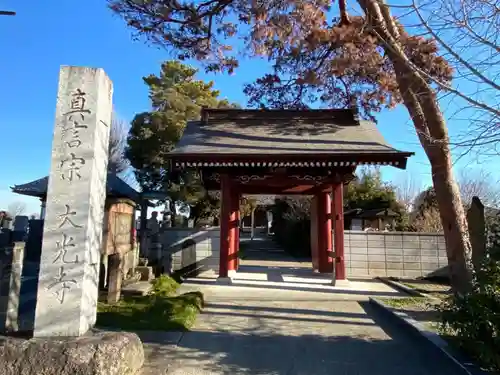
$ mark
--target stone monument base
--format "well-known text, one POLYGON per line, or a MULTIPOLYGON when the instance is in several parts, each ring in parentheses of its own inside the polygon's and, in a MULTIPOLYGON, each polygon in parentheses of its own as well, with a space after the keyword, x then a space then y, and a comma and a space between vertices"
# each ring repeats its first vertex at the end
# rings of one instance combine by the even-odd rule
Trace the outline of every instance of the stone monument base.
POLYGON ((136 334, 124 332, 89 332, 89 334, 81 337, 63 338, 38 338, 26 339, 10 337, 0 337, 0 375, 13 375, 18 374, 29 375, 71 375, 75 374, 84 375, 134 375, 139 373, 144 363, 144 353, 142 343, 136 334))

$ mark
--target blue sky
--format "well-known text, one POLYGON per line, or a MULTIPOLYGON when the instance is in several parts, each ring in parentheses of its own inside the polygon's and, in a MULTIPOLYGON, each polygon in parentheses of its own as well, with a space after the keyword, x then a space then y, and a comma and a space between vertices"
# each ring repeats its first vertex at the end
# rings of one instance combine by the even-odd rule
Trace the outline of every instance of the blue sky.
MULTIPOLYGON (((149 109, 148 93, 141 77, 153 73, 158 73, 161 62, 171 57, 166 51, 145 45, 142 41, 132 41, 130 29, 107 9, 105 0, 88 0, 84 2, 73 0, 58 1, 54 0, 36 1, 0 0, 0 9, 17 11, 17 15, 13 17, 0 17, 0 83, 0 135, 2 155, 0 159, 0 210, 5 209, 13 201, 24 201, 27 206, 26 215, 40 211, 38 200, 10 193, 10 186, 27 182, 47 175, 49 171, 51 147, 57 89, 59 65, 91 66, 103 68, 114 83, 114 106, 118 116, 129 122, 135 114, 149 109)), ((384 179, 396 183, 402 180, 406 172, 425 186, 430 184, 430 167, 416 137, 415 132, 404 107, 382 113, 378 118, 380 131, 393 146, 402 150, 417 152, 410 160, 407 171, 388 168, 382 170, 384 179)), ((262 75, 266 70, 266 63, 258 60, 246 60, 233 76, 199 74, 200 79, 214 79, 216 88, 221 91, 221 96, 244 105, 246 101, 242 89, 244 83, 250 82, 262 75)), ((461 159, 457 167, 478 164, 477 157, 470 156, 461 159)), ((452 136, 463 129, 464 124, 449 124, 452 136)))

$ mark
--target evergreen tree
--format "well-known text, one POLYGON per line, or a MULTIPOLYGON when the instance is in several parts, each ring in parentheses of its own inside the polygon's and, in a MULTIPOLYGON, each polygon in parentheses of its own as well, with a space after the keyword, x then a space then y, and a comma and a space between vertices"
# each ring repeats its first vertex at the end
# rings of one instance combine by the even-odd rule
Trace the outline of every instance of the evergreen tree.
POLYGON ((206 82, 196 79, 196 69, 176 61, 167 61, 162 64, 159 75, 150 75, 142 79, 149 88, 149 95, 152 106, 152 111, 138 114, 133 119, 127 140, 126 155, 135 171, 136 178, 143 190, 164 191, 168 193, 171 212, 176 215, 175 202, 180 201, 192 205, 196 204, 200 199, 208 199, 207 193, 203 188, 199 175, 195 170, 178 174, 172 170, 169 163, 168 154, 175 146, 182 135, 187 122, 193 120, 199 120, 201 107, 235 107, 226 100, 219 99, 219 91, 213 89, 213 82, 206 82))

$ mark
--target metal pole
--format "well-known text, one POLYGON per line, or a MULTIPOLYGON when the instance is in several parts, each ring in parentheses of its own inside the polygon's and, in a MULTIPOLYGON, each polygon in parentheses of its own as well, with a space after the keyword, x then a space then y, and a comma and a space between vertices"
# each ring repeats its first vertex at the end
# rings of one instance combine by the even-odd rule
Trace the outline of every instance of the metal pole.
POLYGON ((0 11, 0 15, 9 16, 15 16, 16 14, 16 12, 10 11, 0 11))

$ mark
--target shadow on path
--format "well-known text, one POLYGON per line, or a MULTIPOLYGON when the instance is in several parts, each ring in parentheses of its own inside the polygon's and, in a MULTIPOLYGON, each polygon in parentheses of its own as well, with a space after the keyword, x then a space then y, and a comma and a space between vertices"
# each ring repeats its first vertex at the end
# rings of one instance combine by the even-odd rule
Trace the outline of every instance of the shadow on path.
MULTIPOLYGON (((281 291, 288 291, 311 292, 329 294, 335 295, 336 294, 380 297, 393 297, 398 295, 397 292, 369 291, 364 290, 344 289, 337 287, 335 289, 326 287, 316 287, 310 284, 306 286, 299 286, 298 283, 292 285, 278 282, 270 283, 255 283, 245 282, 245 280, 236 280, 230 285, 225 287, 232 288, 230 287, 239 288, 250 288, 281 291)), ((197 279, 190 279, 188 284, 197 285, 214 285, 213 279, 195 278, 197 279)))
POLYGON ((367 303, 349 302, 358 306, 359 313, 286 308, 267 308, 263 306, 237 306, 214 303, 207 305, 207 314, 221 322, 226 320, 229 325, 207 330, 203 328, 182 334, 177 343, 150 338, 145 340, 149 347, 147 354, 152 369, 162 369, 168 364, 168 374, 256 374, 317 375, 337 374, 342 375, 425 375, 438 374, 442 375, 461 374, 444 356, 420 339, 386 318, 383 314, 367 303), (253 316, 252 324, 247 322, 253 316), (321 326, 327 331, 321 333, 321 326), (293 315, 290 320, 286 315, 293 315))

